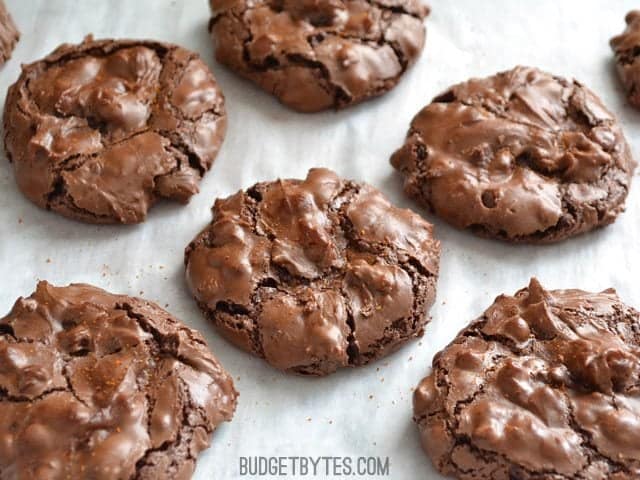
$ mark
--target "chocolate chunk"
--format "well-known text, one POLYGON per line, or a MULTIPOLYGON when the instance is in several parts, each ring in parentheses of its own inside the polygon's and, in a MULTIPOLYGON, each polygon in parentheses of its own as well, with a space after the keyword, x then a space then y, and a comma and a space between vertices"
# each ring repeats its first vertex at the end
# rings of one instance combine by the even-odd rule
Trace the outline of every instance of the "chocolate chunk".
POLYGON ((439 261, 439 242, 434 239, 431 225, 412 212, 394 207, 373 187, 344 180, 327 169, 312 169, 305 180, 281 180, 258 184, 245 191, 215 202, 212 223, 201 232, 186 249, 185 259, 188 284, 203 312, 233 344, 264 359, 276 368, 301 374, 326 375, 341 367, 362 365, 388 354, 410 338, 422 335, 429 308, 434 300, 439 261))
POLYGON ((41 281, 35 293, 28 298, 20 298, 8 315, 0 320, 0 475, 4 479, 165 479, 190 478, 199 452, 208 447, 211 434, 219 423, 232 419, 237 396, 231 379, 209 350, 200 334, 184 325, 156 305, 140 299, 111 294, 92 286, 76 284, 65 287, 56 287, 41 281))
POLYGON ((478 319, 460 332, 451 344, 434 357, 432 373, 421 381, 414 394, 414 419, 418 424, 424 449, 440 472, 461 479, 497 478, 538 479, 636 479, 640 475, 640 313, 623 304, 612 289, 599 293, 570 290, 547 291, 533 278, 530 285, 512 297, 503 295, 478 319))
POLYGON ((14 48, 20 37, 20 34, 3 0, 0 0, 0 65, 2 65, 9 59, 10 59, 14 48))
POLYGON ((198 55, 177 46, 150 41, 122 40, 94 41, 89 37, 80 45, 63 45, 44 59, 23 67, 22 75, 9 90, 4 114, 5 146, 9 159, 13 162, 17 182, 23 193, 36 204, 75 219, 93 223, 135 223, 144 221, 149 208, 161 197, 185 203, 197 192, 200 179, 211 166, 218 152, 226 130, 224 98, 212 74, 198 55))
POLYGON ((594 93, 579 83, 552 76, 533 68, 518 67, 485 79, 473 79, 450 88, 414 117, 404 146, 393 155, 390 163, 405 175, 405 192, 458 228, 468 228, 481 235, 514 242, 550 243, 612 223, 623 210, 635 164, 619 124, 594 93))
POLYGON ((426 34, 423 22, 430 9, 419 0, 387 0, 383 1, 363 0, 210 0, 212 14, 210 29, 216 48, 216 56, 219 61, 274 95, 285 105, 302 112, 314 112, 331 108, 342 108, 382 94, 394 87, 408 68, 416 61, 424 46, 426 34))
POLYGON ((610 44, 615 56, 617 71, 627 93, 630 103, 635 107, 640 108, 640 62, 639 58, 640 54, 640 10, 629 11, 625 18, 626 24, 626 30, 621 34, 614 37, 610 40, 610 44))

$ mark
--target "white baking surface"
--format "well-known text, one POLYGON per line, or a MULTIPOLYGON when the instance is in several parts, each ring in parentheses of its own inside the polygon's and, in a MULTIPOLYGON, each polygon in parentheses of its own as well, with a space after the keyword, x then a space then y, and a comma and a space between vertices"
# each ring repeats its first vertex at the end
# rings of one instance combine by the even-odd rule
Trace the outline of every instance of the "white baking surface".
POLYGON ((60 285, 85 281, 115 292, 141 296, 159 303, 188 324, 203 332, 216 355, 235 378, 240 397, 235 419, 215 432, 211 448, 200 456, 195 479, 238 479, 240 456, 390 456, 390 479, 439 478, 420 449, 417 431, 411 420, 411 390, 429 370, 433 354, 447 344, 466 323, 479 315, 499 293, 515 293, 535 274, 547 288, 576 287, 595 291, 614 286, 625 302, 640 308, 640 291, 630 273, 640 270, 640 181, 633 184, 626 212, 609 228, 549 247, 511 246, 457 231, 432 217, 402 195, 402 181, 389 164, 389 155, 402 144, 411 117, 441 90, 470 76, 483 76, 521 64, 537 66, 557 74, 576 77, 597 92, 620 119, 636 155, 640 147, 640 113, 628 107, 614 70, 608 39, 622 30, 624 14, 638 3, 632 0, 491 0, 433 0, 425 52, 398 87, 384 97, 338 113, 299 115, 279 105, 276 101, 215 63, 207 31, 208 9, 206 0, 6 0, 23 35, 11 59, 0 71, 0 92, 17 78, 20 64, 36 60, 64 42, 76 42, 91 31, 97 37, 147 37, 181 44, 200 53, 213 70, 226 95, 229 120, 228 136, 217 160, 188 207, 164 203, 153 208, 146 223, 136 226, 93 226, 71 221, 35 207, 18 192, 9 163, 0 158, 0 312, 8 311, 17 297, 32 293, 39 278, 60 285), (259 360, 227 344, 202 317, 184 284, 183 248, 210 220, 210 208, 215 198, 275 177, 301 177, 313 166, 328 166, 344 176, 373 183, 400 205, 412 207, 434 222, 443 248, 437 299, 425 336, 383 360, 363 368, 345 370, 324 379, 303 378, 282 374, 259 360))

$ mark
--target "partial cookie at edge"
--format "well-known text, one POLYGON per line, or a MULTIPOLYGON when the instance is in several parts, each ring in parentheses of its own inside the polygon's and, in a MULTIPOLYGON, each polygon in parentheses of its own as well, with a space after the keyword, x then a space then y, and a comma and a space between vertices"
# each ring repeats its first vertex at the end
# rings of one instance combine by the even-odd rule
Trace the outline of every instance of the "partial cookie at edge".
POLYGON ((626 26, 625 31, 621 34, 613 37, 610 41, 610 45, 614 53, 617 71, 626 91, 630 103, 637 108, 640 108, 640 61, 639 57, 640 49, 640 10, 633 10, 628 13, 625 18, 626 26))
POLYGON ((557 479, 630 480, 640 477, 640 389, 637 382, 640 373, 640 313, 622 303, 613 290, 591 293, 578 290, 546 290, 533 278, 530 285, 513 296, 501 295, 481 317, 460 332, 454 341, 434 357, 432 373, 421 381, 414 394, 414 419, 418 424, 424 449, 440 473, 464 480, 476 480, 480 478, 557 479))
POLYGON ((190 479, 199 452, 209 446, 211 433, 221 422, 230 420, 235 408, 237 395, 232 380, 209 350, 203 337, 154 304, 141 299, 112 294, 92 286, 76 284, 65 287, 56 287, 41 281, 31 297, 18 299, 10 313, 0 320, 0 469, 4 480, 17 480, 37 478, 74 479, 123 478, 143 480, 190 479))
POLYGON ((20 34, 11 15, 7 9, 3 0, 0 0, 0 66, 7 62, 6 61, 10 59, 16 44, 20 38, 20 34))

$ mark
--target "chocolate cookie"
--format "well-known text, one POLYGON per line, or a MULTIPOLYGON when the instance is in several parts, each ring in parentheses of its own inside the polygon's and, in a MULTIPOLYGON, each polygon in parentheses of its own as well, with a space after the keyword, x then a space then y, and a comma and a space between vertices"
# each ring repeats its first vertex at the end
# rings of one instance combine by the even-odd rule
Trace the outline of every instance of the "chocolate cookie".
POLYGON ((0 0, 0 65, 4 64, 9 59, 16 44, 20 37, 20 35, 12 18, 6 7, 4 1, 0 0))
POLYGON ((237 396, 231 379, 208 349, 200 334, 188 328, 156 305, 143 300, 109 293, 88 285, 53 286, 41 281, 30 298, 20 298, 8 315, 0 320, 0 474, 2 480, 51 479, 186 479, 191 477, 198 453, 209 446, 210 435, 219 423, 230 420, 234 412, 237 396))
POLYGON ((612 38, 610 42, 611 47, 615 55, 615 59, 618 72, 626 90, 630 103, 636 107, 640 108, 640 31, 640 10, 629 11, 625 18, 627 26, 623 33, 612 38))
POLYGON ((301 374, 326 375, 341 367, 362 365, 388 354, 410 338, 422 335, 429 308, 434 300, 439 261, 439 242, 433 238, 431 225, 412 212, 393 207, 382 194, 371 186, 340 179, 335 173, 324 169, 311 169, 306 180, 281 180, 258 184, 245 191, 215 202, 212 223, 201 232, 186 249, 185 257, 187 281, 200 307, 226 338, 239 347, 263 358, 274 367, 301 374))
POLYGON ((36 204, 75 219, 93 223, 136 223, 144 220, 148 210, 160 197, 186 203, 198 190, 198 183, 216 157, 226 131, 226 119, 223 96, 212 74, 198 55, 177 46, 150 41, 126 40, 108 40, 94 41, 89 37, 80 45, 63 45, 44 59, 23 67, 22 75, 9 90, 4 113, 5 147, 9 158, 13 163, 18 184, 23 193, 36 204))
POLYGON ((620 302, 614 290, 592 293, 576 290, 547 291, 535 279, 513 297, 503 295, 477 320, 460 332, 456 339, 434 358, 432 373, 420 383, 414 395, 414 414, 420 430, 424 449, 440 472, 462 479, 611 479, 640 479, 640 313, 620 302))
POLYGON ((481 235, 514 242, 550 243, 612 223, 623 210, 635 164, 619 124, 594 93, 576 81, 569 81, 531 68, 518 67, 485 79, 473 79, 452 87, 437 97, 413 119, 405 145, 392 156, 391 164, 405 175, 405 192, 458 228, 468 228, 481 235))
POLYGON ((274 95, 285 105, 302 112, 314 112, 331 108, 339 109, 385 93, 396 85, 409 66, 415 62, 423 48, 426 34, 423 22, 430 9, 419 0, 230 0, 210 0, 212 15, 209 28, 216 45, 216 56, 219 61, 274 95))

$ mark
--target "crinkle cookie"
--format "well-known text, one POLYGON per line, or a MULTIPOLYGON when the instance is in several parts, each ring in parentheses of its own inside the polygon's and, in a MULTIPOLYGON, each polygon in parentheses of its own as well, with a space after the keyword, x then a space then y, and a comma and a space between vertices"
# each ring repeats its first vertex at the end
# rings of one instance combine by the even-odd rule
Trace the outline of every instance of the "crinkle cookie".
POLYGON ((528 287, 511 296, 501 295, 482 316, 460 332, 451 344, 434 357, 432 371, 418 386, 414 395, 414 418, 418 425, 425 451, 441 473, 465 480, 489 479, 626 480, 640 479, 640 314, 620 301, 614 290, 592 293, 579 290, 546 290, 534 278, 528 287))
POLYGON ((545 243, 556 242, 612 223, 623 210, 635 165, 620 125, 595 94, 578 82, 550 75, 534 68, 518 67, 484 79, 473 79, 454 86, 438 96, 413 118, 404 146, 393 155, 390 163, 404 175, 406 193, 456 227, 469 229, 480 235, 513 242, 545 243))
POLYGON ((24 67, 18 80, 9 90, 4 113, 5 147, 9 159, 13 164, 19 189, 35 204, 75 219, 92 223, 136 223, 144 221, 150 207, 162 197, 185 203, 197 192, 200 179, 210 168, 222 143, 226 129, 224 98, 211 72, 197 54, 177 46, 153 41, 127 40, 94 40, 89 37, 79 45, 63 45, 43 59, 24 67))
POLYGON ((362 365, 386 355, 410 339, 421 335, 428 320, 427 313, 434 300, 438 273, 440 246, 433 234, 431 225, 413 212, 395 207, 374 187, 342 179, 327 169, 312 169, 305 180, 280 180, 262 183, 214 203, 212 222, 187 246, 185 259, 188 284, 201 309, 226 338, 241 348, 263 358, 276 368, 301 374, 326 375, 341 367, 362 365))
POLYGON ((209 350, 202 336, 151 302, 122 295, 114 295, 95 287, 79 284, 57 287, 41 281, 31 297, 18 299, 10 313, 0 320, 0 474, 2 480, 65 479, 83 480, 112 479, 162 480, 187 479, 193 474, 198 453, 209 446, 211 433, 221 422, 230 420, 235 409, 237 395, 232 380, 209 350))
POLYGON ((426 32, 423 22, 430 9, 419 0, 210 0, 212 15, 209 28, 215 44, 217 59, 241 76, 250 80, 279 99, 285 105, 302 112, 313 112, 333 108, 339 109, 385 93, 395 86, 405 72, 417 59, 425 44, 426 32))

